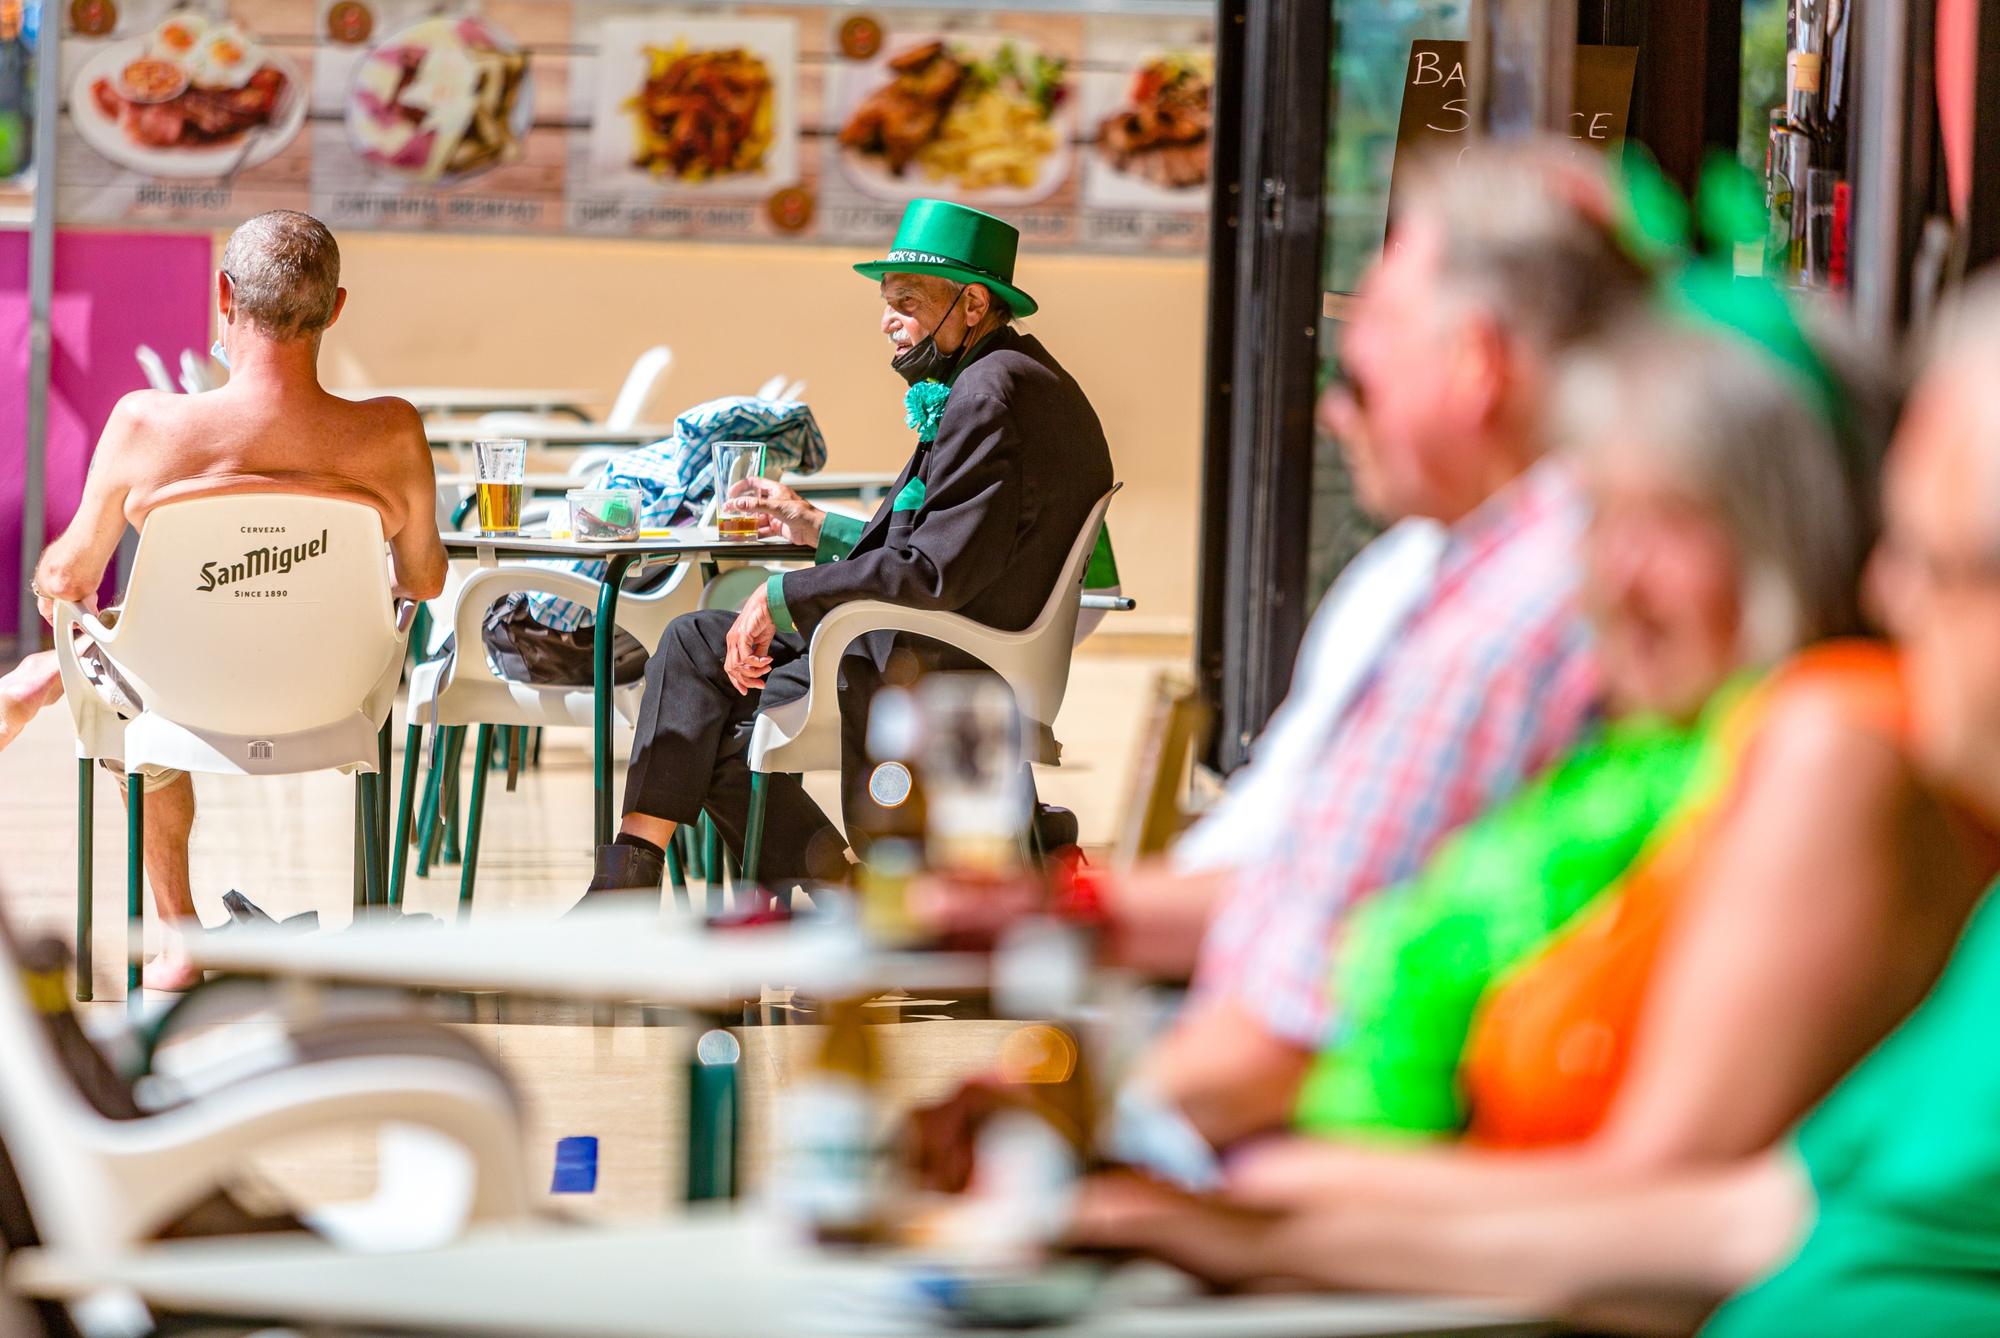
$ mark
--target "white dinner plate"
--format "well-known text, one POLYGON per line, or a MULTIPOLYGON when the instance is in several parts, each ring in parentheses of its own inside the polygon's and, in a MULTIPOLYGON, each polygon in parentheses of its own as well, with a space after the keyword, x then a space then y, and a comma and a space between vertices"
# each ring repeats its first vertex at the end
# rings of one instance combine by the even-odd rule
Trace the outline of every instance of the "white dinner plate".
POLYGON ((279 69, 287 81, 273 120, 223 142, 197 147, 154 148, 132 142, 115 118, 104 115, 91 91, 98 79, 115 80, 126 64, 146 54, 149 38, 139 38, 107 45, 86 60, 70 89, 70 118, 81 136, 101 157, 152 177, 213 178, 260 165, 280 154, 301 131, 308 109, 308 90, 296 66, 283 56, 266 51, 266 63, 279 69), (245 154, 244 139, 251 134, 258 137, 245 154))

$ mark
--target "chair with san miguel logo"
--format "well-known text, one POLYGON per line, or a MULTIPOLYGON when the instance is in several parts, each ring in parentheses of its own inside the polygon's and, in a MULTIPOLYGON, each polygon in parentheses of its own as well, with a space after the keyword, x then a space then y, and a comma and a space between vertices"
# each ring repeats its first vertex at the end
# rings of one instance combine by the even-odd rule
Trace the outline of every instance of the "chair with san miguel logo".
MULTIPOLYGON (((356 906, 387 903, 389 724, 412 607, 393 599, 387 549, 377 512, 360 503, 291 494, 253 493, 177 502, 157 508, 145 521, 125 598, 115 614, 98 615, 66 602, 56 605, 55 638, 65 693, 75 721, 79 762, 78 997, 91 998, 93 763, 119 762, 130 777, 182 772, 273 777, 334 769, 356 776, 356 906)), ((144 785, 130 784, 128 806, 128 915, 134 936, 143 925, 144 785)), ((140 997, 137 955, 127 970, 128 1000, 140 997)))

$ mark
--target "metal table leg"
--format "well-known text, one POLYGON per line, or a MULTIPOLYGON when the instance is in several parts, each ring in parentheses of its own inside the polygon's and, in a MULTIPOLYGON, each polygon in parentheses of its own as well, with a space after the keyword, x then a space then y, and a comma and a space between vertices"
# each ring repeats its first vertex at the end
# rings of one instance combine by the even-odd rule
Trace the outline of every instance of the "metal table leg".
POLYGON ((619 591, 633 558, 615 553, 607 558, 607 568, 601 585, 593 641, 594 732, 593 767, 596 845, 610 844, 614 833, 613 794, 610 772, 613 675, 613 653, 616 631, 615 617, 619 591))

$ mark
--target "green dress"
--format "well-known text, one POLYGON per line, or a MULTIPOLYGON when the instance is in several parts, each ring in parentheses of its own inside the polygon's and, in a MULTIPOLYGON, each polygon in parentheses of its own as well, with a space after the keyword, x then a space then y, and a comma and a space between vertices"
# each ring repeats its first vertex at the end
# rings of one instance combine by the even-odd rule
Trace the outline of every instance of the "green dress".
POLYGON ((2000 898, 1989 891, 1932 996, 1802 1123, 1795 1144, 1817 1199, 1817 1216, 1799 1253, 1771 1277, 1722 1307, 1705 1332, 1712 1338, 1744 1338, 1776 1334, 1847 1335, 2000 1335, 2000 1045, 2000 898))
POLYGON ((1354 912, 1332 961, 1336 1033, 1307 1075, 1295 1113, 1296 1128, 1323 1136, 1415 1136, 1454 1133, 1466 1120, 1456 1074, 1475 1009, 1490 984, 1613 886, 1675 810, 1727 768, 1717 734, 1749 684, 1739 682, 1718 692, 1692 726, 1641 716, 1614 722, 1505 804, 1452 836, 1413 880, 1385 891, 1354 912))

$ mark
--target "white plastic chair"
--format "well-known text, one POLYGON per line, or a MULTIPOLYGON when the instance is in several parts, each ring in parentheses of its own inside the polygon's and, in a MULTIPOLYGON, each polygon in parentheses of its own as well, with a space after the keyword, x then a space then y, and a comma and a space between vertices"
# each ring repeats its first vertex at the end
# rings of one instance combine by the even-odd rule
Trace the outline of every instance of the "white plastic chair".
MULTIPOLYGON (((538 685, 502 677, 493 670, 485 652, 481 624, 492 605, 511 594, 546 594, 597 608, 602 583, 573 572, 521 563, 470 569, 437 622, 455 636, 456 654, 419 665, 411 671, 407 703, 408 732, 391 853, 390 904, 401 905, 412 820, 416 773, 425 725, 436 725, 441 738, 433 743, 444 756, 443 732, 475 725, 474 772, 461 859, 459 914, 469 913, 475 882, 486 778, 496 728, 566 726, 593 727, 595 718, 592 686, 538 685)), ((652 652, 672 619, 699 607, 700 583, 694 562, 677 564, 654 590, 620 592, 615 622, 652 652)), ((636 718, 643 686, 635 682, 614 689, 614 710, 628 720, 636 718)), ((423 802, 427 829, 441 802, 441 767, 427 787, 423 802)))
POLYGON ((148 345, 140 344, 135 349, 135 357, 145 376, 151 389, 172 393, 177 387, 160 355, 148 345))
POLYGON ((755 398, 766 400, 772 400, 780 398, 780 393, 788 383, 788 378, 783 372, 769 378, 753 392, 755 398))
POLYGON ((958 614, 867 600, 837 605, 816 627, 808 651, 808 688, 804 697, 759 712, 747 749, 753 791, 745 841, 744 880, 756 883, 768 791, 765 776, 839 768, 841 764, 840 707, 836 688, 840 660, 856 639, 877 630, 909 633, 945 643, 974 657, 1007 682, 1030 731, 1031 762, 1059 766, 1061 749, 1051 727, 1065 695, 1085 573, 1108 507, 1121 485, 1115 485, 1093 507, 1040 614, 1029 627, 1016 633, 993 629, 958 614))
POLYGON ((624 429, 641 421, 659 383, 671 369, 673 356, 670 346, 658 345, 644 351, 632 365, 605 420, 607 426, 624 429))
POLYGON ((793 381, 783 387, 777 398, 781 400, 797 402, 803 399, 807 386, 806 380, 801 378, 793 381))
MULTIPOLYGON (((196 499, 159 507, 145 520, 122 609, 112 622, 66 602, 58 602, 54 637, 64 689, 75 722, 80 763, 78 924, 79 998, 90 998, 91 762, 118 760, 132 777, 168 769, 216 774, 275 776, 333 769, 357 776, 357 852, 363 901, 383 901, 388 810, 377 774, 387 767, 389 717, 401 671, 410 604, 396 610, 379 514, 360 503, 288 494, 258 493, 196 499), (89 680, 79 659, 79 635, 115 667, 136 696, 137 716, 125 720, 89 680)), ((128 785, 128 912, 136 933, 143 911, 143 784, 128 785)), ((137 962, 128 965, 128 999, 139 1001, 137 962)))
MULTIPOLYGON (((660 383, 671 369, 674 354, 668 345, 657 345, 646 350, 634 361, 602 423, 604 427, 623 431, 640 422, 660 383)), ((478 420, 481 427, 531 437, 535 431, 555 423, 574 425, 565 420, 515 412, 498 412, 482 415, 478 420)))
MULTIPOLYGON (((464 1174, 452 1184, 454 1167, 419 1176, 424 1187, 449 1192, 447 1239, 468 1222, 525 1221, 533 1209, 524 1157, 524 1116, 504 1073, 472 1045, 444 1029, 399 1022, 313 1026, 233 1051, 227 1070, 190 1098, 149 1114, 99 1104, 87 1095, 70 1063, 93 1063, 95 1056, 63 1058, 52 1025, 38 1011, 54 1007, 33 993, 55 974, 34 969, 5 932, 0 936, 0 1137, 41 1245, 70 1257, 104 1259, 128 1252, 231 1184, 263 1149, 304 1134, 369 1125, 410 1133, 445 1154, 462 1153, 464 1174)), ((336 1245, 371 1248, 369 1220, 343 1203, 303 1218, 336 1245)))
POLYGON ((197 355, 193 350, 184 349, 180 355, 180 386, 187 394, 199 394, 216 388, 217 382, 208 359, 197 355))

